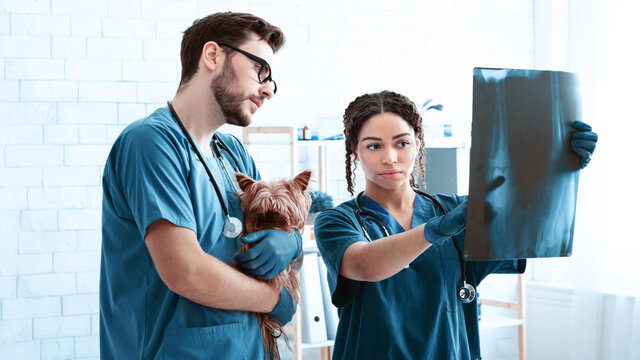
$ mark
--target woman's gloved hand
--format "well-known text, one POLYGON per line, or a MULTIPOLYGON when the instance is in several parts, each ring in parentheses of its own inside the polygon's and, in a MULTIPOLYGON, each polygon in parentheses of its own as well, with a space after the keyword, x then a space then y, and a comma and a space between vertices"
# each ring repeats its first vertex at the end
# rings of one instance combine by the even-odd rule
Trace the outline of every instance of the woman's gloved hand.
POLYGON ((268 314, 274 317, 283 325, 285 325, 290 322, 297 309, 297 303, 294 303, 291 295, 284 286, 280 294, 280 299, 273 310, 270 312, 268 314))
POLYGON ((435 217, 426 222, 424 229, 424 234, 427 241, 433 244, 440 245, 448 239, 462 232, 466 227, 467 203, 468 205, 467 199, 466 199, 452 210, 447 213, 447 214, 435 217))
POLYGON ((571 147, 581 158, 581 169, 587 166, 590 161, 596 146, 596 143, 598 139, 598 135, 594 132, 593 133, 590 125, 580 121, 573 121, 572 126, 579 131, 577 131, 572 133, 571 147))
POLYGON ((254 232, 240 239, 243 244, 257 244, 253 248, 234 256, 234 260, 241 266, 253 274, 267 280, 276 276, 282 272, 292 260, 298 257, 302 249, 302 241, 300 233, 296 229, 290 234, 282 230, 274 229, 268 229, 254 232))

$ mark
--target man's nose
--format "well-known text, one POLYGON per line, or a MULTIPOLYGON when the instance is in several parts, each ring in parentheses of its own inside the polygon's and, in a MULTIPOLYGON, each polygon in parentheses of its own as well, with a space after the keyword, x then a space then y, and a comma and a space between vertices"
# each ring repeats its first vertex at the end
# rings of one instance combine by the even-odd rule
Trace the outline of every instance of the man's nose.
POLYGON ((264 98, 269 99, 270 99, 275 95, 274 90, 274 84, 270 81, 266 81, 260 88, 260 93, 264 98))

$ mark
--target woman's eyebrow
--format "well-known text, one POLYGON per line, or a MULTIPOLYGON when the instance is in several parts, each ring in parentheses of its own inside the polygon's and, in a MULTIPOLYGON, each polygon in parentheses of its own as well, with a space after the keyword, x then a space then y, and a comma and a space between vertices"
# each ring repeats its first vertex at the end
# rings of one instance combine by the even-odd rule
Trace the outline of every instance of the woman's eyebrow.
MULTIPOLYGON (((362 139, 360 141, 370 140, 377 141, 382 141, 382 139, 381 138, 369 136, 362 139)), ((410 136, 412 134, 408 133, 402 133, 392 137, 392 140, 406 136, 410 136)))
POLYGON ((404 133, 396 135, 391 139, 395 139, 406 136, 410 136, 410 134, 408 133, 404 133))

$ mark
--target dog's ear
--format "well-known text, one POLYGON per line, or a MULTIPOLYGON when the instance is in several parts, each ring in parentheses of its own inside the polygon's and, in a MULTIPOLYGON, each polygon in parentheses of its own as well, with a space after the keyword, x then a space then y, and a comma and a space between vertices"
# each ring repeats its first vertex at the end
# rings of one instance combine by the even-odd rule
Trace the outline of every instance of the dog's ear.
POLYGON ((237 181, 240 188, 243 192, 246 192, 246 189, 250 187, 251 185, 255 183, 255 180, 246 175, 242 173, 236 173, 235 176, 237 181))
POLYGON ((296 186, 303 192, 307 189, 310 179, 311 175, 311 171, 312 170, 308 169, 303 171, 299 174, 293 179, 293 184, 296 186))

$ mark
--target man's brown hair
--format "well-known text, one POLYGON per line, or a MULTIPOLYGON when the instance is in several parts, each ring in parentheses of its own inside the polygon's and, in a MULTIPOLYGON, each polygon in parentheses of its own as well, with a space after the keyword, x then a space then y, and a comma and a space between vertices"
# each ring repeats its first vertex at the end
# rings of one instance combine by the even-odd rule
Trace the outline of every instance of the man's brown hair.
POLYGON ((266 41, 275 53, 283 46, 285 39, 281 29, 254 15, 245 13, 219 12, 196 20, 184 33, 181 45, 181 55, 182 70, 180 86, 187 83, 197 71, 200 58, 204 45, 210 41, 226 43, 238 47, 251 38, 253 32, 262 40, 266 41))

